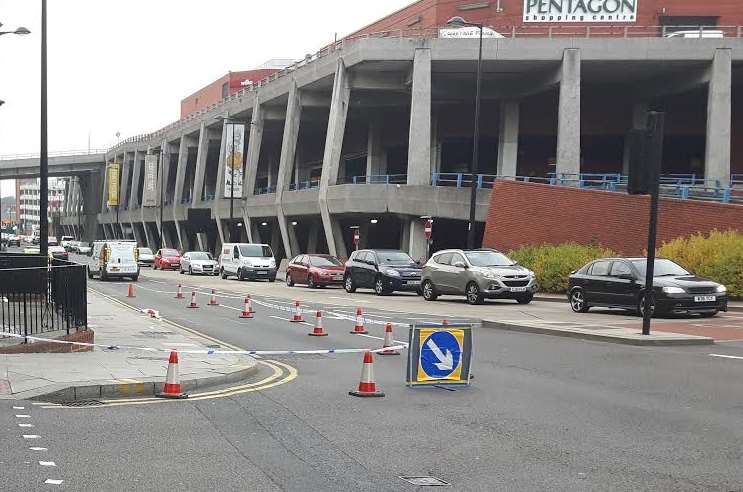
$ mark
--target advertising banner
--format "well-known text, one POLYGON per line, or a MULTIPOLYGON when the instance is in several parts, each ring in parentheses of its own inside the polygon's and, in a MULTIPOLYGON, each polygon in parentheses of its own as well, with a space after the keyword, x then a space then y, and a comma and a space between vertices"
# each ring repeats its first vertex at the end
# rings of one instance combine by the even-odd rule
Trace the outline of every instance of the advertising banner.
POLYGON ((118 207, 119 205, 120 164, 116 162, 109 164, 108 171, 108 199, 107 203, 108 207, 118 207))
POLYGON ((556 23, 599 23, 603 22, 610 23, 636 22, 637 18, 639 0, 524 0, 523 22, 556 23))
POLYGON ((143 191, 143 201, 142 206, 147 207, 154 207, 158 205, 157 173, 158 165, 158 155, 145 155, 143 191))
POLYGON ((225 158, 224 197, 229 198, 233 196, 238 198, 242 196, 243 178, 243 161, 244 143, 245 125, 239 124, 228 124, 226 128, 225 158))

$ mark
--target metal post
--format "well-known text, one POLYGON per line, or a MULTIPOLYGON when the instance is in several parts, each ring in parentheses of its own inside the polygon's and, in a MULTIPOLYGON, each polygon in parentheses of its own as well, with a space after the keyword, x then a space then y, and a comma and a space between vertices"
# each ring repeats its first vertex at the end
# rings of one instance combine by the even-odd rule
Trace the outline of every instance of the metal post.
POLYGON ((651 170, 651 200, 648 233, 647 258, 645 284, 643 323, 642 335, 650 335, 650 326, 654 303, 654 292, 653 288, 658 208, 659 196, 659 178, 662 159, 663 134, 664 130, 664 113, 651 112, 648 116, 648 125, 650 142, 648 164, 651 170))
POLYGON ((475 230, 477 183, 477 176, 479 165, 479 135, 480 131, 479 127, 480 115, 481 89, 482 67, 483 25, 476 25, 480 28, 478 63, 477 68, 477 78, 475 108, 474 135, 473 142, 473 157, 470 184, 471 188, 469 226, 467 245, 468 249, 474 249, 475 245, 475 230))
POLYGON ((230 125, 232 134, 232 149, 230 159, 230 177, 231 181, 230 186, 230 212, 229 235, 229 240, 234 241, 235 232, 233 223, 234 221, 234 185, 235 171, 234 167, 235 163, 235 135, 234 133, 235 129, 234 122, 230 121, 230 125))
POLYGON ((47 136, 47 37, 47 4, 46 0, 41 0, 41 82, 40 105, 41 109, 40 120, 40 191, 39 204, 40 220, 39 225, 40 229, 39 244, 40 255, 44 257, 48 257, 48 150, 47 145, 48 141, 47 136))
POLYGON ((165 247, 163 232, 164 226, 163 220, 164 204, 164 166, 165 146, 167 146, 167 142, 161 150, 160 155, 160 179, 161 183, 160 192, 160 212, 159 245, 160 250, 165 247))

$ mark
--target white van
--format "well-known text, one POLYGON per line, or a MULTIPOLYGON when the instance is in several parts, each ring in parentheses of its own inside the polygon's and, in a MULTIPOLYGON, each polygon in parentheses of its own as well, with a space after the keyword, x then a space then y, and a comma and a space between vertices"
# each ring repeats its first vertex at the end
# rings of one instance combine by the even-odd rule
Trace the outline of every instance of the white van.
POLYGON ((92 253, 88 265, 88 278, 93 279, 97 274, 101 280, 104 281, 110 278, 117 278, 128 277, 137 282, 140 271, 138 264, 138 254, 136 242, 131 240, 117 240, 115 241, 95 241, 93 244, 92 253))
POLYGON ((277 267, 273 252, 269 245, 265 244, 233 243, 226 243, 222 245, 219 257, 220 272, 223 279, 225 279, 229 276, 236 276, 239 280, 263 278, 268 280, 274 283, 277 273, 277 267))

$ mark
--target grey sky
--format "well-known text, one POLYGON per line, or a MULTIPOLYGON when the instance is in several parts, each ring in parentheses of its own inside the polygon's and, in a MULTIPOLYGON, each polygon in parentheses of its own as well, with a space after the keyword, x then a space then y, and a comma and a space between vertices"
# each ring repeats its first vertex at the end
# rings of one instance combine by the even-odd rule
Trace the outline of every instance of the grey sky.
MULTIPOLYGON (((339 37, 354 31, 408 4, 411 0, 317 0, 311 1, 289 0, 258 1, 250 0, 48 0, 49 86, 49 151, 87 149, 89 136, 91 148, 106 148, 116 143, 116 132, 121 132, 121 138, 158 129, 178 119, 181 99, 231 70, 250 69, 272 58, 300 58, 332 41, 336 31, 339 37)), ((0 99, 7 102, 0 109, 0 155, 39 152, 39 56, 40 0, 0 0, 0 22, 4 31, 23 25, 33 32, 26 36, 7 35, 0 37, 0 99)), ((3 195, 12 190, 11 182, 3 182, 3 195)))

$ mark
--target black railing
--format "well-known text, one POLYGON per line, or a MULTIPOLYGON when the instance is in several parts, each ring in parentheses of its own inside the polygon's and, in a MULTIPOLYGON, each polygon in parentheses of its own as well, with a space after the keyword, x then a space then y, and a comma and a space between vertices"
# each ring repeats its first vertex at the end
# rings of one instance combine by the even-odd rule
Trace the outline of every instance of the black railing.
POLYGON ((27 336, 50 332, 64 332, 69 335, 74 332, 87 330, 87 279, 85 266, 70 262, 56 259, 49 261, 43 256, 2 254, 0 258, 0 331, 27 336))

